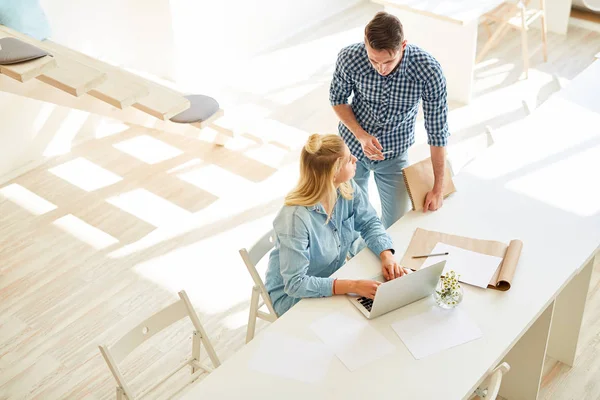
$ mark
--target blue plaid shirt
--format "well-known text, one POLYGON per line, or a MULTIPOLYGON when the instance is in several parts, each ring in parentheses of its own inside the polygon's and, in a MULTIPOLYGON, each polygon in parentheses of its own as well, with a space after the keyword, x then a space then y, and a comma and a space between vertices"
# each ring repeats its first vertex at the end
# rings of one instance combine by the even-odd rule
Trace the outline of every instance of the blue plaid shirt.
MULTIPOLYGON (((426 130, 428 135, 428 144, 435 146, 446 146, 449 134, 447 120, 448 115, 446 81, 439 63, 429 54, 415 45, 407 45, 402 59, 395 71, 387 76, 381 76, 370 63, 364 43, 357 43, 344 48, 339 53, 330 89, 330 101, 332 105, 348 104, 350 96, 354 94, 351 106, 358 122, 365 131, 377 138, 385 151, 393 151, 385 157, 388 159, 398 157, 408 149, 415 141, 414 134, 419 102, 422 98, 426 130)), ((359 142, 344 124, 340 122, 339 129, 352 154, 361 159, 365 157, 359 142)))

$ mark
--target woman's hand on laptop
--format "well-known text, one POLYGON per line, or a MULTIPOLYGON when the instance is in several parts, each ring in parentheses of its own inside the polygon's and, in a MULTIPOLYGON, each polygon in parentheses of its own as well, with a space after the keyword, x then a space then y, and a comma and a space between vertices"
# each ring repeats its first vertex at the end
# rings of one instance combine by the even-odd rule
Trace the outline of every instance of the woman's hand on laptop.
POLYGON ((378 287, 381 283, 377 281, 371 280, 334 280, 334 294, 343 294, 354 293, 358 295, 372 299, 374 298, 378 287))
POLYGON ((391 251, 389 250, 384 250, 380 255, 381 260, 382 264, 382 272, 384 277, 386 281, 392 280, 410 273, 408 269, 401 267, 395 260, 391 251))
POLYGON ((369 299, 374 299, 377 290, 381 282, 370 280, 353 280, 354 285, 354 289, 352 292, 364 297, 371 298, 369 299))

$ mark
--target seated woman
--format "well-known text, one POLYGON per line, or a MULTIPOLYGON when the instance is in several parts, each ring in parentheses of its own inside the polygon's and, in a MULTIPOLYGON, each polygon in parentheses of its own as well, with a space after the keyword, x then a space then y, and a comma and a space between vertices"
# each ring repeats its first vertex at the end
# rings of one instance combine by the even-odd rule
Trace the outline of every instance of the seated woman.
POLYGON ((393 244, 366 195, 352 180, 355 174, 357 158, 352 155, 340 136, 312 134, 301 153, 299 183, 286 197, 284 206, 274 220, 275 246, 270 255, 265 285, 279 317, 304 297, 323 297, 339 294, 353 293, 370 298, 374 297, 380 282, 369 280, 346 280, 336 279, 329 277, 342 266, 353 242, 360 234, 368 246, 381 260, 384 278, 388 280, 402 276, 408 272, 397 264, 393 257, 393 244))

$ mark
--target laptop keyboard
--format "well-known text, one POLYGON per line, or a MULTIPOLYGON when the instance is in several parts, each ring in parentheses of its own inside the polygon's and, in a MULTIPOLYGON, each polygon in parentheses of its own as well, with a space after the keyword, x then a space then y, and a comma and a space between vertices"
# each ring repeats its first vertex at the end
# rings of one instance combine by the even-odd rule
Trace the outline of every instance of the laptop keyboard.
POLYGON ((373 301, 374 300, 365 297, 361 297, 359 298, 358 299, 359 303, 364 307, 370 312, 372 307, 373 301))

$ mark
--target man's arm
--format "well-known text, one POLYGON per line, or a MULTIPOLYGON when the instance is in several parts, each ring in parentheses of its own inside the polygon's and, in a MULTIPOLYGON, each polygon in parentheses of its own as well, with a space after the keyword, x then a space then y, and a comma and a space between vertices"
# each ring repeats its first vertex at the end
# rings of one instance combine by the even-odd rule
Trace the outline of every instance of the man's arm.
POLYGON ((333 109, 336 114, 340 120, 350 131, 359 141, 369 134, 360 126, 352 109, 349 104, 336 104, 338 105, 333 105, 333 109))
POLYGON ((442 206, 443 202, 443 192, 444 176, 446 160, 445 148, 449 134, 448 130, 447 117, 448 112, 447 99, 446 81, 440 66, 437 64, 432 66, 430 78, 423 95, 423 108, 425 120, 425 126, 428 136, 428 143, 430 147, 431 160, 434 173, 434 186, 431 191, 427 193, 425 200, 423 211, 436 210, 442 206))
POLYGON ((359 141, 364 137, 367 133, 359 124, 351 107, 348 103, 350 97, 354 89, 354 85, 350 78, 344 70, 344 51, 342 50, 338 56, 334 73, 330 87, 329 99, 334 111, 340 120, 359 141))
POLYGON ((430 146, 431 161, 432 163, 434 174, 434 181, 433 192, 441 192, 443 189, 445 168, 446 166, 446 151, 445 147, 434 146, 430 146))
POLYGON ((342 51, 338 56, 334 73, 330 88, 330 102, 334 111, 340 120, 356 138, 360 143, 366 156, 375 160, 383 160, 382 147, 378 140, 373 136, 366 132, 358 122, 354 113, 348 101, 354 89, 354 85, 349 77, 344 70, 344 52, 342 51))

